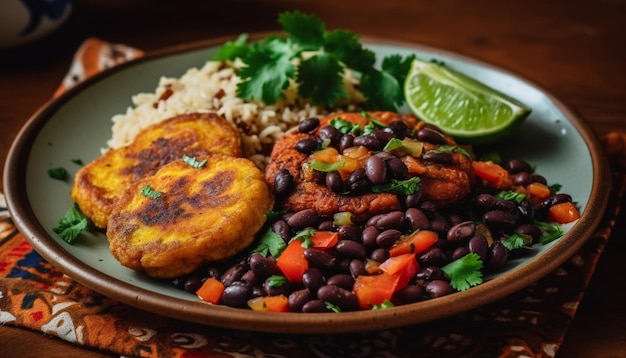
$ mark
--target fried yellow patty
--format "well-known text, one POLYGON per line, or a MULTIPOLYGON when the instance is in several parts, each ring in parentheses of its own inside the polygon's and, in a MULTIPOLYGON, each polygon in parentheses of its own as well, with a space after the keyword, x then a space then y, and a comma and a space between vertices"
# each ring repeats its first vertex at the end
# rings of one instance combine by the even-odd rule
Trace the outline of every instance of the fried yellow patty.
POLYGON ((141 131, 129 146, 110 150, 85 166, 76 174, 71 193, 72 198, 78 205, 83 213, 99 228, 105 228, 109 215, 118 199, 130 184, 143 177, 154 173, 163 165, 179 158, 184 154, 194 157, 214 153, 226 154, 232 156, 241 156, 240 138, 236 129, 221 116, 211 113, 193 113, 174 117, 148 127, 141 131))
POLYGON ((107 228, 107 236, 112 254, 123 265, 132 269, 144 271, 150 276, 164 278, 177 277, 191 272, 207 261, 217 261, 230 257, 243 249, 253 241, 255 234, 266 221, 266 212, 273 208, 273 198, 260 170, 248 159, 215 154, 195 159, 199 161, 207 160, 204 166, 196 168, 180 159, 165 165, 152 176, 145 177, 132 184, 120 199, 110 215, 107 228))

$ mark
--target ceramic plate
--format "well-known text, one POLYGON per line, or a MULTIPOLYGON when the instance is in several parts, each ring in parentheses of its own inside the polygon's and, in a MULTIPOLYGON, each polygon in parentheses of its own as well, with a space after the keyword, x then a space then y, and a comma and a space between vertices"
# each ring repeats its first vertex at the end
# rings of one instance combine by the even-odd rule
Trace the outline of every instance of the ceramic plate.
POLYGON ((175 288, 169 281, 161 282, 123 267, 110 255, 105 235, 83 237, 70 246, 62 240, 51 230, 73 204, 69 195, 71 183, 50 179, 47 168, 63 166, 73 175, 79 167, 70 161, 78 157, 86 162, 97 157, 111 135, 111 116, 124 112, 131 103, 131 95, 141 92, 153 92, 161 76, 180 77, 188 68, 199 67, 214 54, 218 46, 230 38, 223 38, 171 49, 124 64, 95 76, 47 104, 30 119, 18 135, 10 151, 4 175, 4 190, 14 222, 41 255, 73 279, 102 294, 139 308, 179 319, 203 324, 256 331, 295 333, 325 333, 369 330, 400 326, 434 320, 472 309, 508 295, 532 283, 556 268, 575 253, 592 233, 598 224, 608 197, 608 173, 597 139, 583 119, 550 94, 526 80, 494 66, 448 52, 418 45, 367 38, 362 40, 381 58, 390 54, 414 54, 423 59, 436 59, 521 100, 534 109, 532 113, 509 141, 497 147, 506 156, 520 156, 537 166, 537 170, 552 183, 562 183, 562 192, 570 193, 581 208, 582 217, 574 224, 568 226, 563 237, 549 245, 539 246, 533 255, 510 262, 504 272, 471 289, 439 298, 383 310, 355 312, 314 314, 290 313, 264 313, 207 304, 200 301, 193 295, 175 288))

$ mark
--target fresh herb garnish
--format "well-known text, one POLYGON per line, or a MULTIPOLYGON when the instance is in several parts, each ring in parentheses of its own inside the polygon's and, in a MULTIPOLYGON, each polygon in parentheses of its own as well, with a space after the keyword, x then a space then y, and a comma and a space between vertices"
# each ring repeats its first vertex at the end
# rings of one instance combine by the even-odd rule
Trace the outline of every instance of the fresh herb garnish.
POLYGON ((559 192, 562 188, 562 185, 558 183, 554 183, 554 184, 549 185, 549 188, 555 192, 559 192))
POLYGON ((198 161, 195 157, 192 157, 185 154, 183 154, 182 159, 185 163, 193 167, 194 168, 201 168, 207 165, 207 160, 198 161))
POLYGON ((279 257, 282 252, 285 248, 286 244, 282 237, 274 232, 269 226, 261 237, 260 237, 258 245, 250 252, 254 253, 258 253, 267 258, 268 254, 275 258, 279 257))
POLYGON ((352 123, 344 119, 340 118, 335 118, 331 120, 330 120, 329 124, 343 134, 349 134, 347 133, 357 134, 357 135, 361 132, 361 128, 360 125, 352 123))
POLYGON ((286 210, 281 210, 279 211, 266 211, 265 214, 266 217, 268 222, 272 222, 274 221, 287 212, 286 210))
POLYGON ((84 164, 82 160, 77 158, 75 159, 71 159, 71 161, 75 164, 82 166, 84 164))
POLYGON ((155 199, 159 198, 162 194, 162 193, 153 189, 150 185, 146 185, 141 189, 141 193, 142 195, 151 199, 155 199))
POLYGON ((330 302, 326 301, 324 301, 325 306, 330 310, 336 313, 340 313, 341 311, 340 307, 330 302))
POLYGON ((342 168, 345 164, 345 160, 340 160, 336 162, 332 163, 317 160, 313 160, 310 164, 310 167, 315 170, 322 172, 330 172, 338 170, 342 168))
POLYGON ((473 286, 480 285, 483 281, 481 270, 483 266, 483 263, 479 255, 474 253, 470 253, 440 268, 450 277, 451 281, 450 284, 452 288, 458 291, 463 291, 468 289, 473 286))
POLYGON ((283 90, 289 86, 291 80, 297 84, 299 93, 302 97, 310 99, 314 104, 332 107, 340 100, 347 98, 348 94, 343 86, 342 74, 348 69, 353 70, 360 79, 359 89, 367 100, 367 106, 381 110, 395 110, 404 103, 403 87, 404 79, 415 56, 390 55, 384 58, 380 69, 375 68, 376 56, 374 52, 362 46, 359 36, 352 32, 344 30, 327 31, 324 24, 318 17, 295 11, 279 13, 278 21, 287 37, 271 35, 261 40, 249 43, 245 34, 219 48, 213 59, 222 61, 240 59, 245 65, 237 72, 242 81, 237 86, 237 95, 244 100, 260 100, 268 104, 272 104, 284 97, 283 90))
POLYGON ((312 240, 311 239, 315 234, 316 230, 314 229, 306 229, 299 232, 295 235, 292 237, 291 241, 296 240, 301 240, 302 242, 302 247, 307 248, 312 247, 314 244, 312 240))
POLYGON ((544 245, 557 239, 563 236, 564 232, 560 224, 556 223, 549 223, 545 222, 535 221, 535 225, 539 226, 544 232, 544 235, 540 238, 539 242, 544 245))
POLYGON ((53 231, 59 235, 64 241, 71 244, 74 240, 84 230, 88 228, 89 222, 87 218, 83 214, 75 203, 74 205, 60 220, 57 227, 53 228, 53 231))
POLYGON ((416 176, 406 180, 402 180, 392 179, 388 184, 378 185, 372 186, 371 191, 377 193, 388 192, 403 195, 409 195, 417 192, 419 189, 420 178, 416 176))
POLYGON ((268 287, 273 288, 279 288, 284 286, 287 282, 287 280, 285 276, 277 275, 271 275, 267 280, 268 287))
POLYGON ((495 195, 495 198, 510 201, 517 202, 515 203, 519 204, 527 197, 523 194, 508 190, 503 191, 499 192, 495 195))
POLYGON ((514 233, 506 238, 500 241, 508 251, 513 251, 517 249, 525 247, 530 248, 532 245, 532 237, 518 233, 514 233))
POLYGON ((385 309, 389 308, 394 307, 394 304, 388 300, 386 300, 381 303, 382 304, 377 304, 372 306, 371 310, 376 310, 385 309))
POLYGON ((66 169, 62 167, 54 167, 56 168, 52 168, 48 169, 48 174, 51 178, 64 181, 68 178, 68 173, 66 169))
POLYGON ((429 152, 436 153, 442 153, 444 152, 455 153, 455 152, 463 155, 469 159, 472 159, 470 154, 464 149, 458 146, 444 145, 442 145, 437 148, 429 151, 429 152))

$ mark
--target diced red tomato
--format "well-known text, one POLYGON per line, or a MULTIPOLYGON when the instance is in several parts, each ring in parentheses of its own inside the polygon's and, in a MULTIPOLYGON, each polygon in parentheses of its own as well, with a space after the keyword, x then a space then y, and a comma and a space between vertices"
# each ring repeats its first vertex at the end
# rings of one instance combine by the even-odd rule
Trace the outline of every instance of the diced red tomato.
POLYGON ((304 256, 304 248, 300 240, 295 240, 289 243, 277 260, 277 264, 287 279, 293 282, 302 282, 302 276, 308 268, 308 262, 304 256))
POLYGON ((541 183, 537 182, 533 182, 526 186, 527 192, 533 197, 541 199, 544 199, 550 196, 552 192, 551 191, 549 187, 541 183))
POLYGON ((507 170, 495 163, 491 161, 473 161, 472 164, 473 170, 475 175, 480 178, 488 182, 490 186, 499 189, 505 189, 510 188, 512 184, 512 180, 507 170))
POLYGON ((572 222, 580 218, 580 214, 578 210, 575 205, 571 202, 565 202, 551 206, 548 211, 548 215, 549 221, 555 222, 560 224, 564 224, 572 222))
POLYGON ((389 250, 390 256, 396 256, 409 253, 417 254, 425 250, 437 242, 438 238, 437 233, 429 230, 421 230, 417 231, 411 235, 404 238, 393 245, 389 250))
POLYGON ((211 277, 206 279, 204 283, 196 293, 198 297, 205 301, 210 303, 217 304, 220 302, 225 287, 222 282, 216 279, 211 277))
POLYGON ((373 305, 378 305, 392 298, 393 294, 396 290, 400 276, 398 275, 393 275, 383 272, 383 273, 371 276, 366 276, 364 275, 358 276, 353 287, 353 290, 358 299, 359 305, 362 309, 371 309, 373 305))
POLYGON ((387 274, 398 276, 398 281, 394 290, 394 291, 406 286, 411 279, 416 275, 420 268, 415 255, 416 254, 410 253, 390 257, 380 265, 380 269, 387 274))
POLYGON ((310 239, 313 243, 313 247, 321 249, 327 249, 333 247, 337 244, 338 240, 338 232, 322 231, 316 231, 310 239))

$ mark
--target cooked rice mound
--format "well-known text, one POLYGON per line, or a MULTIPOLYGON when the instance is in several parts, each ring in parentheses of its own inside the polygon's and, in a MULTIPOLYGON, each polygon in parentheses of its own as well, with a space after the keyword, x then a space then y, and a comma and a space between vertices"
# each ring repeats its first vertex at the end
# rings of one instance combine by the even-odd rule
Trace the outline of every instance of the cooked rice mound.
MULTIPOLYGON (((241 79, 236 75, 236 70, 241 63, 228 63, 216 61, 208 61, 202 67, 189 69, 180 78, 162 77, 153 93, 141 93, 132 97, 133 106, 128 108, 126 113, 113 116, 112 138, 107 143, 110 148, 115 148, 129 144, 138 132, 149 125, 180 114, 195 112, 216 112, 239 129, 241 136, 243 155, 253 161, 262 170, 267 163, 267 156, 274 142, 284 134, 287 130, 306 118, 325 115, 329 113, 326 109, 312 104, 298 95, 296 85, 292 83, 284 92, 285 98, 272 105, 267 105, 259 101, 245 101, 236 96, 237 86, 241 79)), ((357 82, 349 70, 344 73, 344 84, 348 97, 343 103, 339 103, 336 110, 341 111, 351 111, 364 102, 363 96, 356 90, 357 82)))

